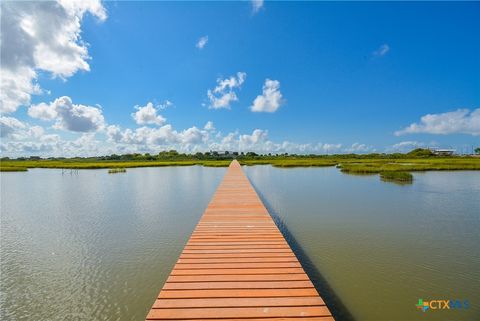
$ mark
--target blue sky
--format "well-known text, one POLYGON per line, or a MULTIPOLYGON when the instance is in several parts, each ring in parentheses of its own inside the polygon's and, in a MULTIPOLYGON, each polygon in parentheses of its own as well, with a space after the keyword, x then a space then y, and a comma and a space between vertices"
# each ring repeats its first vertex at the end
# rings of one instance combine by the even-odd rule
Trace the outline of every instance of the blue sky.
POLYGON ((156 152, 172 148, 188 152, 218 149, 270 152, 324 153, 406 151, 417 146, 455 147, 460 153, 480 144, 480 10, 480 3, 414 2, 262 2, 169 2, 98 2, 69 4, 61 1, 57 3, 30 4, 2 2, 2 75, 2 154, 6 156, 34 155, 53 156, 92 155, 131 152, 156 152))

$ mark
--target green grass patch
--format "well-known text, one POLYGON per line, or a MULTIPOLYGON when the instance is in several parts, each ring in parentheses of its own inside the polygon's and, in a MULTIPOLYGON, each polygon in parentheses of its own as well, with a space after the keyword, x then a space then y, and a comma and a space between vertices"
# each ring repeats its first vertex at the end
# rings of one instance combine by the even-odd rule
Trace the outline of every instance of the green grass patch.
POLYGON ((413 181, 413 176, 411 173, 402 171, 382 171, 384 172, 380 172, 380 178, 385 181, 390 181, 402 183, 412 183, 413 181))
POLYGON ((185 166, 202 165, 202 161, 92 161, 70 159, 66 160, 36 160, 16 161, 18 160, 10 161, 1 161, 0 168, 7 167, 11 167, 40 168, 52 168, 75 169, 97 169, 120 168, 149 167, 179 166, 185 166))
POLYGON ((448 158, 429 158, 395 159, 361 159, 363 160, 353 159, 341 160, 339 166, 342 172, 355 174, 371 174, 383 172, 402 172, 425 171, 459 170, 480 170, 480 159, 472 157, 452 157, 448 158))
POLYGON ((333 159, 313 158, 288 158, 282 159, 275 158, 271 159, 246 160, 240 160, 240 164, 249 166, 258 165, 271 165, 274 167, 321 167, 334 166, 338 164, 338 161, 333 159))
POLYGON ((199 164, 200 165, 207 167, 227 167, 230 165, 231 161, 229 160, 214 160, 212 161, 204 161, 199 164))
POLYGON ((0 166, 0 172, 24 172, 28 171, 28 168, 24 167, 10 167, 0 166))
MULTIPOLYGON (((418 171, 480 170, 480 157, 443 157, 423 155, 417 157, 413 157, 406 154, 395 155, 397 154, 359 155, 353 154, 349 155, 308 155, 303 156, 297 155, 262 156, 242 157, 237 158, 240 164, 249 166, 258 165, 269 165, 282 168, 336 166, 344 173, 358 175, 380 175, 381 180, 399 182, 412 182, 403 175, 418 171), (402 172, 397 178, 388 178, 402 172)), ((138 167, 190 166, 227 167, 231 163, 231 159, 186 159, 124 160, 107 160, 88 158, 71 158, 67 159, 46 159, 0 160, 0 171, 26 171, 30 168, 41 168, 84 169, 122 169, 138 167)))
POLYGON ((110 174, 121 173, 125 173, 126 171, 126 169, 124 168, 111 168, 113 169, 109 169, 108 172, 110 174))

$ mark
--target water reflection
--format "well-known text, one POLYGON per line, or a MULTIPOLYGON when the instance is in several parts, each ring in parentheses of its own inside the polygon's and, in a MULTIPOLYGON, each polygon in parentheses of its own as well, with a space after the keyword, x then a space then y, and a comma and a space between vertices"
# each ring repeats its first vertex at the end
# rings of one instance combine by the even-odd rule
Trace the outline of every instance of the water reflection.
POLYGON ((143 320, 155 297, 169 273, 190 234, 223 176, 225 168, 187 167, 149 168, 130 169, 124 174, 109 175, 106 170, 93 170, 79 171, 78 175, 62 175, 60 170, 33 169, 26 173, 1 173, 1 180, 1 311, 0 320, 143 320))
MULTIPOLYGON (((254 166, 245 170, 319 290, 341 320, 441 320, 479 320, 480 266, 480 172, 431 172, 415 174, 415 184, 403 186, 383 183, 375 176, 354 176, 341 174, 336 168, 310 168, 280 169, 267 166, 254 166), (454 298, 471 300, 471 309, 463 311, 446 311, 423 315, 414 307, 419 298, 454 298)), ((180 167, 128 169, 126 174, 109 175, 106 170, 79 171, 78 175, 62 175, 60 170, 33 169, 26 173, 1 173, 1 302, 0 320, 143 320, 147 312, 224 173, 224 168, 195 167, 180 167)))
POLYGON ((431 172, 416 174, 414 184, 401 186, 380 181, 377 176, 358 176, 344 175, 334 168, 311 168, 281 169, 268 166, 245 167, 246 172, 272 213, 276 214, 286 227, 300 249, 299 253, 308 272, 311 262, 314 266, 312 278, 322 277, 317 281, 319 290, 330 291, 331 295, 325 298, 341 319, 352 317, 357 320, 422 320, 426 317, 414 307, 419 298, 467 299, 473 302, 468 310, 454 311, 441 311, 427 315, 430 320, 475 320, 480 316, 480 289, 480 172, 431 172))

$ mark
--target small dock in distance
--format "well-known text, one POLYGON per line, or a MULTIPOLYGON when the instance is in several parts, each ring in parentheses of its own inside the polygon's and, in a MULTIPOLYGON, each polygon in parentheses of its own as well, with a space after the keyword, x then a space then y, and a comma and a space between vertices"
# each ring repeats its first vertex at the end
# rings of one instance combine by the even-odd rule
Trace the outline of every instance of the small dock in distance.
POLYGON ((330 321, 334 320, 329 310, 301 266, 299 262, 245 175, 239 163, 235 159, 230 165, 225 176, 186 245, 170 275, 147 316, 146 320, 188 320, 192 321, 211 320, 287 321, 291 320, 316 321, 330 321))

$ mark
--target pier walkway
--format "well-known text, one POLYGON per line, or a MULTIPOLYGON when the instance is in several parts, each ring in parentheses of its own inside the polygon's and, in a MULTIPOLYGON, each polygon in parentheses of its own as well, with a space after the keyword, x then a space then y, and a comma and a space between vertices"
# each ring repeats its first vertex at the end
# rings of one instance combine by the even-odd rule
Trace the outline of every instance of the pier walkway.
POLYGON ((322 299, 317 292, 292 251, 243 172, 238 162, 234 160, 230 165, 225 176, 184 249, 146 319, 151 320, 188 320, 192 321, 209 320, 225 321, 229 320, 270 321, 291 321, 295 320, 312 321, 332 321, 333 317, 322 299))

